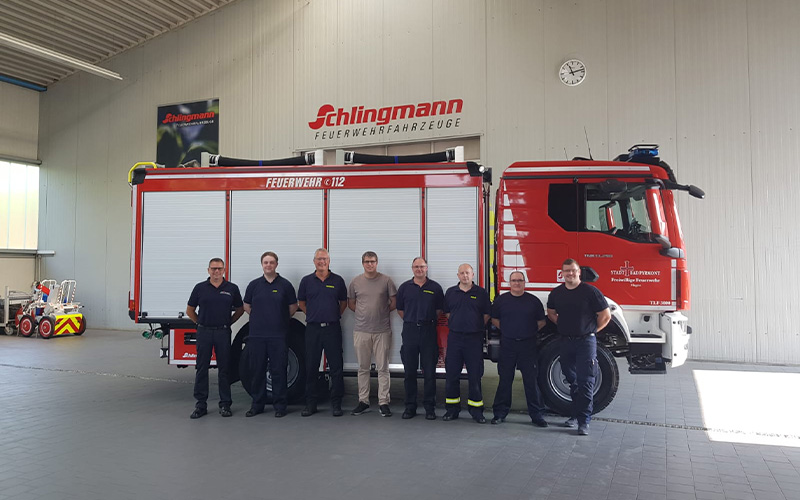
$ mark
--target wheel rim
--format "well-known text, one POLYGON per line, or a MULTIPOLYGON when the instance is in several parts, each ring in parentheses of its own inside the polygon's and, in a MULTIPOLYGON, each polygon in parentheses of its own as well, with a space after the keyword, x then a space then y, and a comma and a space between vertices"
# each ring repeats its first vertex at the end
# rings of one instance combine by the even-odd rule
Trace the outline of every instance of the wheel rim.
MULTIPOLYGON (((289 349, 287 358, 287 387, 292 387, 300 375, 300 364, 296 355, 291 349, 289 349)), ((272 390, 272 382, 268 364, 266 378, 266 382, 267 390, 271 392, 272 390)))
MULTIPOLYGON (((561 371, 560 356, 556 356, 550 364, 548 368, 548 373, 547 382, 552 392, 558 397, 565 401, 571 401, 571 397, 569 384, 561 371)), ((597 367, 595 375, 595 382, 593 391, 593 395, 597 395, 602 385, 603 380, 602 371, 597 367)))
POLYGON ((39 328, 40 334, 44 337, 49 337, 52 333, 52 325, 50 321, 46 319, 45 319, 40 322, 39 328))
POLYGON ((25 336, 30 336, 33 330, 33 321, 28 318, 22 318, 19 324, 20 332, 25 336))

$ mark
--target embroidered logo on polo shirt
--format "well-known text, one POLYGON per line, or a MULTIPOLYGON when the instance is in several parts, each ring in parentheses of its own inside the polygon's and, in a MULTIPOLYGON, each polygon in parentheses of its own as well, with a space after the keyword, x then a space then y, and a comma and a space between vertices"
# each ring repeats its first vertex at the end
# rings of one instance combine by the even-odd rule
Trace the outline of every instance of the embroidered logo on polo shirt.
POLYGON ((272 293, 278 293, 278 290, 274 289, 273 288, 272 293))
POLYGON ((424 293, 434 294, 434 292, 430 290, 423 290, 423 294, 424 293))
POLYGON ((333 285, 326 285, 326 288, 330 288, 333 289, 336 287, 333 285))
POLYGON ((470 296, 471 299, 477 299, 477 297, 475 296, 470 296))
POLYGON ((224 294, 230 296, 231 296, 231 293, 227 291, 223 291, 225 290, 221 291, 220 290, 220 294, 224 294))

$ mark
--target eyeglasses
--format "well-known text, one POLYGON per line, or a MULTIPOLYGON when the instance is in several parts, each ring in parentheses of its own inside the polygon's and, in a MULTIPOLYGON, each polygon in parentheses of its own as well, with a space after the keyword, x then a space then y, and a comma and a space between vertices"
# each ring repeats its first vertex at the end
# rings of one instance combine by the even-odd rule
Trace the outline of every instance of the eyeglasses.
POLYGON ((209 270, 212 271, 221 271, 225 268, 223 267, 210 267, 209 270))
POLYGON ((513 283, 525 283, 525 280, 523 279, 511 279, 510 282, 513 283))
POLYGON ((363 260, 362 263, 367 264, 376 264, 377 262, 377 260, 363 260))

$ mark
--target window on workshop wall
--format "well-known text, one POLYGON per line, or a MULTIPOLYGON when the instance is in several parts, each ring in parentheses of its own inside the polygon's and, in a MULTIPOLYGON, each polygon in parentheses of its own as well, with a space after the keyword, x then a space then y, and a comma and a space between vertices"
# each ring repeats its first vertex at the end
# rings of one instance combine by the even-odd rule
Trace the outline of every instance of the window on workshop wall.
POLYGON ((39 176, 39 166, 7 162, 0 160, 0 250, 36 250, 38 243, 39 176))

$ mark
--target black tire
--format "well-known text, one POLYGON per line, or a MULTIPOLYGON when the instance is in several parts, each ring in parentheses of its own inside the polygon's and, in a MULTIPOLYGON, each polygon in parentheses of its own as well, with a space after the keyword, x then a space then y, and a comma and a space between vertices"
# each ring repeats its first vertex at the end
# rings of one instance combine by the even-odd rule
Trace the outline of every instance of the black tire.
POLYGON ((85 316, 81 316, 78 331, 75 332, 74 335, 79 336, 86 332, 87 324, 85 316))
MULTIPOLYGON (((290 323, 290 330, 287 339, 288 354, 287 373, 287 398, 290 403, 302 402, 305 394, 305 382, 306 378, 305 367, 305 325, 296 319, 292 319, 290 323)), ((250 384, 251 378, 250 371, 249 354, 247 349, 246 336, 249 332, 249 324, 244 326, 237 336, 241 335, 243 330, 247 329, 246 334, 242 338, 245 347, 239 349, 238 367, 238 377, 247 393, 252 396, 250 384)), ((266 377, 268 403, 272 403, 272 384, 268 367, 266 377)))
MULTIPOLYGON (((557 339, 548 343, 540 349, 539 358, 539 385, 545 404, 550 410, 565 416, 569 416, 571 412, 571 398, 568 385, 564 378, 560 368, 560 354, 559 343, 557 339)), ((602 345, 597 345, 598 372, 596 380, 593 404, 593 414, 602 411, 612 402, 617 392, 619 383, 619 371, 618 366, 611 352, 602 345)))

